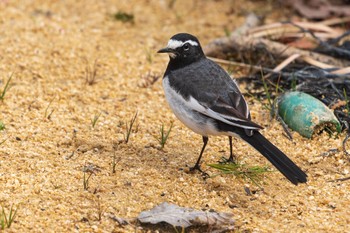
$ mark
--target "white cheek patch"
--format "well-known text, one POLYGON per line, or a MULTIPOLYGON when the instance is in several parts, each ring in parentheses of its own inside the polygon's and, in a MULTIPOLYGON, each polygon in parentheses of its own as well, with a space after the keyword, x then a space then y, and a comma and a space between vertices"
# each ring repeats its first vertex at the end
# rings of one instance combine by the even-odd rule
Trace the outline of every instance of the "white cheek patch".
POLYGON ((188 43, 192 45, 193 46, 198 46, 198 43, 197 42, 192 40, 188 40, 184 42, 178 40, 172 39, 170 39, 168 43, 167 47, 172 49, 176 49, 183 46, 186 43, 188 43))
POLYGON ((175 59, 177 55, 174 53, 169 53, 169 56, 174 59, 174 57, 175 59))

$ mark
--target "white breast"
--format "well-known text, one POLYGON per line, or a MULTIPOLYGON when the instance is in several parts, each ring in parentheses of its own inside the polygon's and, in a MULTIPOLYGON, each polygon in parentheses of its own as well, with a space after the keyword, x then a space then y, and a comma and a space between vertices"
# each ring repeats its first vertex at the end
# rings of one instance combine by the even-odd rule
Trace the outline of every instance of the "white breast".
POLYGON ((193 131, 203 136, 218 135, 222 134, 217 130, 215 125, 214 120, 198 112, 193 110, 190 106, 192 106, 185 99, 170 86, 169 81, 166 76, 163 80, 163 86, 166 98, 172 110, 178 119, 189 128, 193 131))

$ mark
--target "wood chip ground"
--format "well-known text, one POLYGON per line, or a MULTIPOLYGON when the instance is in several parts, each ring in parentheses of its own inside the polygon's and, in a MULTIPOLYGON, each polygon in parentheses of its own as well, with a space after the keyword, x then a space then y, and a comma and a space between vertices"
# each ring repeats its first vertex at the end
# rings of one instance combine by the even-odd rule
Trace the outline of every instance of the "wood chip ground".
MULTIPOLYGON (((121 227, 108 216, 136 217, 139 213, 165 201, 186 207, 233 213, 238 232, 347 232, 350 224, 350 182, 328 182, 334 179, 349 176, 349 162, 342 152, 324 154, 331 149, 342 150, 342 135, 335 139, 323 134, 312 140, 305 139, 295 133, 293 143, 284 137, 282 127, 275 121, 270 121, 268 112, 255 100, 250 100, 252 118, 266 128, 261 132, 283 150, 309 174, 309 182, 305 185, 294 186, 277 172, 267 174, 263 184, 264 190, 248 196, 244 190, 246 184, 254 191, 256 187, 248 182, 229 176, 219 176, 205 180, 198 174, 187 174, 188 167, 194 164, 202 144, 200 136, 191 132, 175 118, 165 101, 160 79, 150 86, 144 87, 148 74, 162 76, 169 58, 155 53, 164 46, 172 35, 179 32, 189 32, 198 36, 203 45, 215 38, 225 35, 225 31, 238 27, 244 22, 245 14, 253 10, 261 14, 267 14, 270 21, 284 19, 283 11, 274 9, 263 1, 253 3, 246 1, 193 1, 177 0, 171 9, 167 0, 83 1, 18 1, 0 0, 0 90, 9 76, 14 73, 10 88, 0 106, 0 119, 5 125, 6 129, 0 132, 0 141, 7 140, 0 147, 0 205, 8 210, 12 204, 18 211, 15 221, 7 232, 136 232, 133 226, 121 227), (124 139, 125 125, 137 111, 138 115, 136 122, 137 130, 132 133, 128 144, 117 144, 124 139), (160 127, 163 123, 167 130, 172 121, 174 125, 164 150, 160 150, 158 140, 160 127), (134 15, 134 23, 124 23, 113 19, 113 13, 124 12, 134 15), (83 187, 84 165, 95 171, 89 180, 87 192, 83 187), (87 70, 92 70, 96 61, 96 84, 86 84, 87 70), (91 120, 101 114, 93 129, 91 120), (111 172, 115 158, 115 173, 111 172)), ((203 168, 210 174, 217 172, 205 165, 217 161, 223 156, 229 156, 228 138, 213 138, 209 142, 203 161, 203 168)), ((234 140, 235 154, 245 163, 253 165, 269 165, 266 160, 242 141, 234 140)))

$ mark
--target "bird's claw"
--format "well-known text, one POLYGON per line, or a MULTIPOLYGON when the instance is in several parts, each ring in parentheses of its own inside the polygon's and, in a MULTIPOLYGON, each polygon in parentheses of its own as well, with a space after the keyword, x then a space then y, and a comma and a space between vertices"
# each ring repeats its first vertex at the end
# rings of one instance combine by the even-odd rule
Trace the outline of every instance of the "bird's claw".
POLYGON ((206 179, 210 177, 209 174, 203 171, 198 164, 194 165, 196 166, 190 167, 189 171, 190 169, 190 172, 195 172, 193 171, 198 170, 201 174, 204 180, 205 179, 206 179))
POLYGON ((235 156, 231 156, 228 158, 222 157, 220 161, 218 162, 221 164, 232 163, 236 164, 236 157, 235 156))

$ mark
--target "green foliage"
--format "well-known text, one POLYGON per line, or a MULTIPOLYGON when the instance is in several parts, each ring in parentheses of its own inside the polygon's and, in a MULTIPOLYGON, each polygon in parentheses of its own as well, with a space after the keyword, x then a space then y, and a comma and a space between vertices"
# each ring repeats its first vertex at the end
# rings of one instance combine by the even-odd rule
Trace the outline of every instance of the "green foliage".
POLYGON ((226 37, 230 37, 231 33, 230 29, 225 26, 224 28, 224 32, 226 37))
POLYGON ((207 165, 218 170, 223 174, 231 174, 241 179, 247 179, 251 181, 253 183, 260 188, 262 187, 260 185, 263 174, 269 172, 269 171, 268 167, 252 166, 247 166, 246 164, 240 163, 239 162, 235 163, 221 162, 222 163, 214 164, 209 164, 207 165))
POLYGON ((13 76, 13 73, 12 73, 7 81, 3 90, 0 94, 0 100, 3 101, 6 93, 7 93, 7 90, 8 92, 10 82, 13 76))
POLYGON ((91 118, 91 122, 92 128, 94 128, 98 120, 102 113, 98 113, 100 114, 95 114, 93 118, 92 120, 91 118))
POLYGON ((133 132, 133 127, 137 117, 138 113, 139 112, 136 112, 129 122, 125 122, 125 127, 124 142, 127 143, 128 143, 132 132, 133 132))
POLYGON ((13 205, 12 204, 9 213, 7 214, 3 206, 0 215, 0 229, 3 230, 6 228, 10 228, 15 218, 17 213, 17 209, 14 209, 13 205))
POLYGON ((163 123, 160 129, 160 138, 158 140, 159 144, 160 142, 161 148, 162 149, 163 149, 167 141, 173 126, 173 123, 171 123, 170 128, 165 133, 164 125, 163 123))
POLYGON ((273 105, 273 101, 271 99, 271 95, 268 87, 266 82, 264 78, 262 78, 264 88, 268 102, 268 105, 265 105, 264 107, 270 110, 271 110, 273 105))
POLYGON ((1 120, 0 122, 0 131, 4 130, 5 129, 5 125, 1 120))
POLYGON ((295 75, 293 73, 292 78, 291 89, 292 91, 296 91, 297 81, 297 79, 295 75))
POLYGON ((262 80, 264 89, 268 103, 263 103, 263 101, 259 100, 263 107, 264 108, 270 112, 270 116, 273 118, 278 118, 277 103, 279 92, 282 92, 283 94, 284 90, 279 86, 280 79, 279 78, 276 85, 270 83, 270 85, 275 86, 275 91, 274 89, 275 94, 274 99, 270 89, 270 88, 266 81, 267 79, 261 73, 262 77, 262 80))
POLYGON ((124 23, 131 22, 129 23, 134 23, 134 16, 135 15, 131 14, 121 11, 119 11, 113 15, 114 19, 118 21, 120 21, 124 23))

